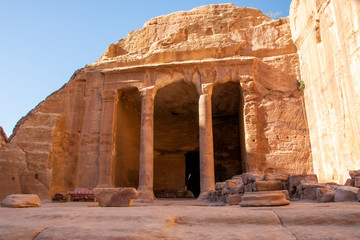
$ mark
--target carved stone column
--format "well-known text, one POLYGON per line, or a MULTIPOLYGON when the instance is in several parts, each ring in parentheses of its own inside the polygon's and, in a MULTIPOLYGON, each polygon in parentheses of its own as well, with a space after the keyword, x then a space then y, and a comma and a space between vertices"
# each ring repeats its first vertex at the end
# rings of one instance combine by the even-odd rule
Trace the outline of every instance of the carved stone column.
POLYGON ((98 183, 97 187, 112 187, 111 178, 111 155, 112 147, 113 129, 114 105, 115 95, 115 91, 111 90, 105 90, 101 92, 102 102, 102 110, 100 131, 99 156, 98 160, 99 164, 99 174, 98 183))
POLYGON ((215 179, 214 164, 213 141, 212 118, 211 96, 212 94, 212 84, 202 84, 202 93, 199 99, 199 124, 200 158, 200 187, 201 193, 199 197, 199 200, 203 199, 207 194, 210 190, 215 190, 215 179))
POLYGON ((139 195, 138 199, 144 201, 151 202, 155 199, 153 191, 153 159, 154 125, 154 104, 153 87, 140 90, 141 98, 141 119, 140 142, 139 170, 139 184, 138 189, 139 195))

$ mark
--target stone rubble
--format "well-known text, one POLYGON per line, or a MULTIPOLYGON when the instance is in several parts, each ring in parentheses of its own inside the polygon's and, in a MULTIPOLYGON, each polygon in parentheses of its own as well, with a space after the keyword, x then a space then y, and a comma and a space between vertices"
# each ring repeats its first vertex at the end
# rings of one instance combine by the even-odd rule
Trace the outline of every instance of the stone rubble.
MULTIPOLYGON (((208 201, 223 202, 229 205, 237 205, 242 201, 247 193, 254 192, 273 192, 282 191, 286 199, 294 201, 299 200, 303 200, 316 201, 320 203, 329 202, 337 202, 360 201, 360 170, 350 170, 349 174, 351 178, 348 179, 346 185, 342 186, 336 183, 319 183, 316 174, 277 174, 253 172, 249 172, 234 176, 230 179, 223 182, 217 182, 215 186, 215 191, 209 191, 208 201)), ((247 199, 247 201, 252 198, 247 199)))

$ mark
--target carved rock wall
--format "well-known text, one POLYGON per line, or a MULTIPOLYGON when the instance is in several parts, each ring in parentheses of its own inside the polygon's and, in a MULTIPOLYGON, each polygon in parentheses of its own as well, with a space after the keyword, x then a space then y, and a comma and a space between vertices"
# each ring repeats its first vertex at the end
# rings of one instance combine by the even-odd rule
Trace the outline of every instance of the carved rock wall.
MULTIPOLYGON (((299 76, 299 59, 292 41, 288 18, 272 20, 256 9, 248 8, 238 8, 231 4, 224 4, 201 7, 187 12, 181 12, 159 17, 147 22, 142 29, 130 33, 128 37, 111 46, 99 60, 78 71, 63 88, 49 96, 18 123, 8 143, 0 151, 0 199, 11 193, 34 193, 47 200, 56 193, 74 189, 78 187, 92 188, 117 183, 121 185, 127 180, 134 186, 138 180, 136 175, 139 134, 139 98, 128 97, 134 101, 127 101, 116 95, 127 89, 154 89, 154 98, 160 100, 155 105, 155 112, 160 116, 165 116, 161 111, 187 102, 186 94, 175 98, 171 92, 160 93, 173 83, 184 82, 191 85, 195 93, 190 105, 194 108, 192 117, 198 114, 196 94, 200 94, 204 85, 214 85, 231 81, 241 86, 242 109, 239 123, 242 140, 241 155, 245 166, 240 170, 280 173, 312 173, 312 162, 307 123, 302 93, 297 90, 297 80, 299 76), (128 158, 123 154, 129 154, 129 171, 122 170, 123 164, 128 158), (133 130, 126 127, 131 122, 135 123, 133 130)), ((184 151, 196 150, 198 137, 197 119, 187 119, 190 127, 184 127, 174 123, 172 131, 166 130, 166 118, 155 118, 156 154, 177 153, 171 158, 154 156, 159 166, 155 168, 155 183, 160 188, 183 188, 185 183, 184 174, 184 151), (186 149, 180 149, 176 140, 189 141, 185 133, 191 131, 190 142, 186 149), (176 159, 177 167, 170 163, 170 159, 176 159), (172 144, 166 145, 167 138, 172 139, 172 144), (172 182, 174 176, 180 176, 172 182)), ((181 107, 171 115, 175 117, 182 114, 181 107)))
POLYGON ((301 78, 305 83, 305 100, 309 126, 314 167, 314 172, 318 175, 320 182, 333 181, 344 183, 349 169, 360 168, 360 83, 359 79, 360 73, 360 2, 356 0, 311 0, 305 1, 293 0, 290 12, 290 20, 293 39, 297 47, 300 58, 301 78))

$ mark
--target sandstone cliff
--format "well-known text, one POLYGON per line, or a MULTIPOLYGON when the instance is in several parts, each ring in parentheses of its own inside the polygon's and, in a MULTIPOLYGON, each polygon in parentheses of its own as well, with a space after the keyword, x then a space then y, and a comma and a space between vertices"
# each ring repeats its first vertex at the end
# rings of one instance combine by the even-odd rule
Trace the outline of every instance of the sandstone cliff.
POLYGON ((305 100, 310 132, 311 143, 314 165, 314 170, 318 175, 320 181, 334 181, 344 183, 348 176, 348 169, 360 169, 360 83, 359 79, 360 73, 360 2, 355 0, 311 0, 307 1, 293 0, 291 6, 290 15, 292 35, 300 56, 301 78, 305 83, 305 100))
MULTIPOLYGON (((18 123, 10 140, 0 151, 0 199, 11 193, 37 193, 43 200, 52 197, 55 193, 74 189, 79 186, 90 188, 113 181, 114 167, 125 169, 118 155, 125 148, 138 149, 138 131, 127 128, 118 130, 122 118, 134 124, 138 123, 138 99, 124 108, 120 106, 121 90, 136 89, 155 89, 154 94, 172 83, 185 82, 190 88, 170 90, 155 108, 155 112, 160 114, 168 106, 174 106, 179 103, 189 103, 187 96, 194 96, 195 100, 190 103, 198 103, 198 95, 208 85, 216 86, 229 82, 237 83, 237 87, 241 87, 241 115, 237 125, 243 129, 241 134, 243 167, 236 168, 235 171, 250 171, 308 173, 312 172, 312 163, 307 123, 302 94, 297 88, 297 81, 300 77, 297 49, 292 41, 288 18, 272 20, 256 9, 248 8, 238 8, 231 4, 203 6, 186 12, 181 12, 155 18, 147 22, 142 29, 131 32, 128 37, 110 46, 99 60, 76 72, 67 84, 40 104, 18 123), (134 118, 126 117, 124 113, 133 114, 134 118), (123 146, 118 146, 122 139, 126 140, 123 146)), ((171 183, 167 178, 185 174, 183 162, 174 168, 166 160, 183 158, 185 152, 197 147, 198 124, 194 130, 182 128, 178 126, 156 130, 155 137, 160 135, 173 136, 174 144, 164 138, 158 145, 162 148, 164 142, 169 144, 165 150, 155 151, 155 175, 161 176, 154 182, 171 183), (190 132, 195 140, 190 149, 177 149, 180 139, 187 139, 185 132, 190 132)), ((228 107, 220 94, 214 99, 220 111, 226 112, 228 107)), ((118 178, 129 178, 130 170, 118 178)), ((165 126, 165 121, 158 121, 155 126, 165 126)), ((178 178, 179 186, 183 188, 184 179, 178 178)), ((138 153, 134 153, 131 162, 136 162, 138 153)), ((130 156, 120 158, 129 161, 130 156)), ((195 116, 191 123, 197 123, 195 116)), ((175 117, 179 112, 171 112, 175 117)), ((137 171, 135 164, 132 170, 137 171)), ((157 185, 165 188, 170 186, 157 185)))
POLYGON ((8 141, 8 139, 6 134, 1 126, 0 127, 0 150, 8 141))

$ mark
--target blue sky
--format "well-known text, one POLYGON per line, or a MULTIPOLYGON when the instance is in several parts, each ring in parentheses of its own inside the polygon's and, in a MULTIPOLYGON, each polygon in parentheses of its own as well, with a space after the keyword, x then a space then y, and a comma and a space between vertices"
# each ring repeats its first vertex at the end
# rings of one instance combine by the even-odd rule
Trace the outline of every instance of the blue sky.
POLYGON ((181 0, 176 1, 166 0, 157 0, 153 1, 145 0, 122 1, 118 0, 63 0, 59 1, 43 0, 0 0, 0 119, 0 123, 9 137, 17 121, 54 91, 58 89, 69 80, 74 71, 97 60, 111 43, 115 43, 120 39, 126 37, 127 32, 141 28, 145 22, 154 17, 205 5, 223 3, 231 3, 240 7, 254 7, 265 13, 281 13, 278 17, 288 17, 291 0, 239 0, 235 1, 227 0, 181 0))

